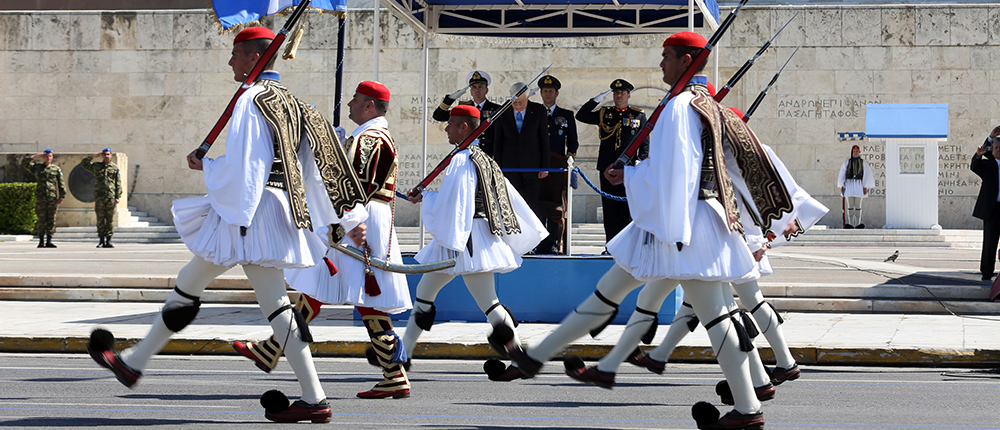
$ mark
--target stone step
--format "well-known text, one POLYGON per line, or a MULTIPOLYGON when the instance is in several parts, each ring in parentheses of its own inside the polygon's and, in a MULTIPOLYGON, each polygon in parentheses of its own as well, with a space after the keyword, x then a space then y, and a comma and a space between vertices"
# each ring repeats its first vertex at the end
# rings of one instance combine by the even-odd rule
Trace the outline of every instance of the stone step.
MULTIPOLYGON (((857 230, 829 229, 822 226, 817 226, 794 241, 789 246, 881 247, 980 247, 982 240, 982 232, 977 230, 885 229, 867 229, 857 230)), ((133 221, 130 226, 116 227, 115 236, 123 242, 181 242, 175 228, 168 224, 154 221, 156 217, 132 217, 133 221)), ((595 223, 574 225, 572 230, 574 247, 599 247, 605 245, 603 225, 595 223)), ((96 226, 87 227, 62 227, 58 229, 58 240, 89 240, 96 237, 96 226)), ((395 230, 402 246, 418 246, 421 228, 415 226, 397 226, 395 230)), ((424 231, 424 241, 430 241, 430 235, 424 231)))
MULTIPOLYGON (((935 285, 915 286, 895 284, 869 285, 802 283, 773 283, 761 282, 761 291, 778 311, 813 312, 959 314, 1000 314, 1000 303, 988 302, 989 285, 935 285)), ((18 275, 0 275, 0 300, 120 301, 125 302, 163 302, 174 286, 176 278, 169 276, 130 276, 18 275)), ((247 279, 236 277, 223 277, 213 281, 202 296, 206 302, 223 303, 254 303, 256 299, 247 279)))
MULTIPOLYGON (((176 233, 176 228, 171 225, 167 225, 163 226, 149 226, 145 227, 127 226, 116 227, 114 230, 116 235, 120 232, 125 233, 176 233)), ((96 226, 84 226, 82 227, 58 227, 57 230, 59 234, 88 233, 96 234, 96 226)))

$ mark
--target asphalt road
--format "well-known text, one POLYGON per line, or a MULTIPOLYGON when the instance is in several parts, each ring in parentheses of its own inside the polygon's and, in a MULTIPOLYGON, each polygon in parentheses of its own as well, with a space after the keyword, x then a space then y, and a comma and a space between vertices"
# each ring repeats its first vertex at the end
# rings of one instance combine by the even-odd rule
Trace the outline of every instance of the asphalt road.
MULTIPOLYGON (((362 359, 326 358, 315 361, 334 412, 333 428, 370 429, 510 429, 533 428, 695 429, 689 407, 698 400, 707 400, 723 409, 713 391, 722 374, 716 365, 674 364, 661 377, 624 363, 613 391, 582 385, 563 375, 561 363, 549 363, 537 379, 507 383, 489 382, 482 373, 481 360, 418 360, 412 369, 413 398, 396 400, 362 400, 354 397, 355 392, 368 389, 378 380, 377 371, 362 359)), ((117 428, 134 427, 176 429, 199 428, 225 429, 276 428, 264 419, 258 400, 260 394, 273 387, 295 396, 300 390, 286 362, 270 375, 258 371, 245 359, 234 357, 159 357, 153 360, 143 379, 131 390, 124 388, 105 370, 99 368, 85 355, 0 354, 0 428, 117 428)), ((1000 429, 1000 412, 996 400, 1000 395, 1000 373, 990 370, 916 368, 807 367, 802 378, 778 387, 777 399, 764 403, 766 429, 1000 429)))

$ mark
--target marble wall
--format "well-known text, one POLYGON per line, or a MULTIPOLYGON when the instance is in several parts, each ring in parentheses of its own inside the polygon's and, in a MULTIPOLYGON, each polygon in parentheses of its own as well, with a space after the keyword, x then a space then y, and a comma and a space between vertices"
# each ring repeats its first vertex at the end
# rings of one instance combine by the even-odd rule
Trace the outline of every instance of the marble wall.
MULTIPOLYGON (((982 224, 970 216, 980 181, 967 167, 974 149, 1000 120, 996 93, 1000 86, 1000 5, 962 5, 942 6, 746 6, 717 50, 719 70, 712 59, 707 71, 719 87, 793 14, 801 12, 723 103, 745 110, 795 48, 802 46, 753 117, 751 125, 793 171, 799 183, 832 209, 822 223, 839 227, 841 217, 835 179, 840 166, 856 142, 878 175, 878 183, 865 204, 865 223, 871 227, 884 224, 884 141, 841 141, 839 133, 864 132, 866 103, 949 103, 949 139, 939 152, 940 224, 946 228, 979 228, 982 224)), ((58 152, 85 152, 108 145, 128 154, 129 168, 138 170, 130 204, 168 221, 171 200, 205 192, 199 173, 187 169, 184 157, 202 141, 237 88, 228 64, 232 35, 219 35, 206 10, 178 11, 0 13, 0 110, 0 152, 35 153, 49 146, 58 152)), ((575 110, 620 77, 635 84, 631 103, 650 112, 665 92, 658 66, 663 35, 551 39, 483 38, 437 35, 428 37, 429 68, 427 100, 423 100, 423 37, 385 10, 380 19, 379 79, 393 92, 388 118, 401 155, 399 189, 408 189, 421 179, 424 101, 432 110, 443 96, 463 86, 463 79, 472 68, 486 70, 494 78, 489 97, 501 103, 512 83, 529 79, 551 62, 551 72, 563 82, 559 105, 575 110)), ((323 112, 333 113, 337 20, 330 15, 309 15, 307 32, 296 59, 276 64, 288 88, 323 112)), ((345 100, 349 99, 357 82, 373 78, 372 11, 355 9, 348 16, 344 84, 345 100)), ((578 161, 596 181, 597 127, 579 124, 582 145, 578 161)), ((441 122, 426 122, 428 170, 449 150, 441 122)), ((577 221, 596 221, 599 202, 594 192, 580 188, 573 217, 577 221)), ((417 208, 406 202, 397 203, 397 224, 415 225, 417 208)), ((345 101, 341 122, 350 130, 345 101)), ((223 154, 221 143, 208 156, 223 154)), ((282 22, 267 21, 272 29, 282 22)))

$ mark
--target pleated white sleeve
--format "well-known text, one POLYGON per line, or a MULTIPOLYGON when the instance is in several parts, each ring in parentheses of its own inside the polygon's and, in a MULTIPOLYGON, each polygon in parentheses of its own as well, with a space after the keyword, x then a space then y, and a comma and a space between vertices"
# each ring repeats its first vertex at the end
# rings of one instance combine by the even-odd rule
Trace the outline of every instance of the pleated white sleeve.
POLYGON ((264 86, 253 86, 241 95, 236 104, 230 122, 225 145, 227 153, 215 159, 203 158, 203 173, 209 200, 213 208, 225 222, 232 225, 249 227, 260 201, 274 157, 272 132, 259 109, 253 104, 253 97, 264 90, 264 86))
POLYGON ((666 105, 650 135, 650 157, 634 166, 626 166, 624 171, 626 191, 630 212, 636 226, 653 234, 665 243, 675 243, 690 244, 698 194, 702 160, 701 136, 702 126, 698 114, 689 106, 694 94, 687 92, 677 96, 666 105))
POLYGON ((869 165, 863 159, 862 161, 864 173, 863 176, 863 187, 870 189, 875 186, 874 173, 871 169, 869 165))
POLYGON ((474 202, 477 179, 474 165, 469 159, 469 150, 463 150, 454 156, 445 171, 439 191, 423 191, 421 213, 425 227, 438 244, 452 250, 459 251, 465 248, 472 230, 474 210, 474 202))

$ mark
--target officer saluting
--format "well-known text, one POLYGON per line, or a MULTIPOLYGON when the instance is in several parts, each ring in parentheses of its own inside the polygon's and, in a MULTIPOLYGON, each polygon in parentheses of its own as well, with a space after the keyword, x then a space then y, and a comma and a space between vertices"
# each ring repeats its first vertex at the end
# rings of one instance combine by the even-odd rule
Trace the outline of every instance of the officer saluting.
MULTIPOLYGON (((633 85, 624 79, 616 79, 610 84, 610 89, 584 104, 576 114, 576 119, 584 123, 598 125, 600 142, 597 166, 598 172, 602 172, 618 158, 630 144, 633 138, 645 124, 646 118, 642 110, 628 106, 633 85), (613 92, 614 106, 603 107, 597 111, 593 110, 613 92)), ((631 221, 627 202, 621 202, 602 197, 603 212, 606 241, 609 241, 631 221)), ((612 185, 602 174, 600 178, 601 190, 612 195, 625 197, 625 185, 612 185)), ((639 159, 643 158, 643 149, 640 149, 639 159)), ((648 144, 644 143, 644 149, 648 152, 648 144)))
MULTIPOLYGON (((442 102, 432 115, 433 120, 445 122, 449 121, 449 110, 452 104, 468 90, 472 97, 472 101, 460 101, 458 105, 471 105, 479 109, 481 122, 489 119, 501 106, 486 99, 491 81, 490 77, 485 71, 476 70, 468 74, 466 81, 470 85, 444 97, 442 102)), ((488 155, 493 156, 493 128, 491 124, 479 137, 479 147, 488 155)))
POLYGON ((57 248, 52 242, 52 236, 55 231, 54 223, 57 210, 57 205, 62 203, 67 192, 62 172, 59 166, 51 164, 54 157, 52 149, 47 149, 42 153, 23 158, 21 164, 23 168, 27 170, 35 177, 37 182, 35 191, 37 224, 36 222, 36 230, 39 240, 38 248, 57 248), (34 163, 33 159, 41 159, 43 163, 34 163))

